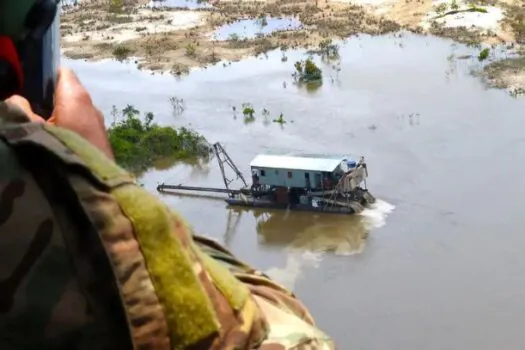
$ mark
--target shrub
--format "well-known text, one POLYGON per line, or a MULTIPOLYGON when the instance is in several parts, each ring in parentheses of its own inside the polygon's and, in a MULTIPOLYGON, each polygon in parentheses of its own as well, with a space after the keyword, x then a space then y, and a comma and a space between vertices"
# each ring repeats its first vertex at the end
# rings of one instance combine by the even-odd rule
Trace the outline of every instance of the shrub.
POLYGON ((489 48, 485 48, 479 53, 478 58, 479 61, 483 61, 483 60, 487 59, 490 53, 490 49, 489 48))
POLYGON ((132 51, 129 47, 119 44, 118 43, 113 49, 112 53, 117 60, 122 61, 126 59, 132 52, 132 51))
POLYGON ((321 69, 316 66, 312 59, 309 58, 304 61, 297 61, 294 65, 296 71, 293 75, 295 79, 301 82, 307 82, 322 81, 322 73, 321 69))
POLYGON ((120 120, 113 122, 108 131, 110 141, 117 163, 123 167, 133 172, 140 172, 153 166, 156 161, 167 158, 179 160, 191 160, 203 157, 208 157, 211 153, 211 148, 203 136, 193 131, 183 127, 177 129, 167 126, 161 126, 155 123, 153 113, 146 113, 141 121, 140 111, 129 105, 121 111, 120 120))

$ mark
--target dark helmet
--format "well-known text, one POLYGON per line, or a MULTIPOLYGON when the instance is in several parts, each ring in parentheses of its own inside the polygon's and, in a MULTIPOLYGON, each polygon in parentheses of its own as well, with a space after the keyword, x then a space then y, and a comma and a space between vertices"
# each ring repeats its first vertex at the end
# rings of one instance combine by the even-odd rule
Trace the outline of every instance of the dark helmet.
POLYGON ((59 41, 59 10, 60 0, 0 0, 0 99, 3 99, 15 93, 25 96, 33 105, 37 113, 44 113, 43 109, 47 103, 52 106, 53 92, 60 52, 59 41))

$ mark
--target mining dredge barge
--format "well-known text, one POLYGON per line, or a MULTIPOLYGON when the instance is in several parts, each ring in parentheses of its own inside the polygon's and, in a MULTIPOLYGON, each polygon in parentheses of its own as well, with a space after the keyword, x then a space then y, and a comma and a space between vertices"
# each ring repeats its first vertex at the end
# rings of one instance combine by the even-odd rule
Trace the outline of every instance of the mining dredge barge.
POLYGON ((234 206, 321 212, 343 214, 349 214, 360 213, 368 205, 375 202, 375 198, 367 191, 366 180, 368 176, 367 166, 363 156, 358 161, 345 157, 310 155, 291 156, 287 155, 269 155, 265 154, 257 155, 250 163, 252 178, 252 184, 248 185, 243 175, 229 156, 220 143, 214 143, 213 148, 214 154, 217 159, 221 172, 225 188, 215 188, 178 185, 161 184, 157 186, 157 190, 162 193, 176 193, 181 191, 225 193, 229 196, 225 200, 228 205, 234 206), (234 179, 229 179, 226 174, 226 166, 231 169, 238 180, 242 181, 243 186, 236 189, 230 187, 234 179))

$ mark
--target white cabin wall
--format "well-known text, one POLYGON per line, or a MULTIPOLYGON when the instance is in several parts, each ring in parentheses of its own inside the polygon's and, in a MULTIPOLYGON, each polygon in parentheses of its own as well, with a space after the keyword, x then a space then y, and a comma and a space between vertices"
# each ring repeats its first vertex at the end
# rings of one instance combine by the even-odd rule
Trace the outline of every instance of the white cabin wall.
POLYGON ((307 180, 305 177, 306 172, 310 174, 310 182, 313 189, 320 188, 321 184, 318 179, 322 179, 321 172, 297 170, 262 168, 258 168, 252 167, 252 171, 256 170, 259 177, 259 181, 261 185, 292 187, 296 187, 303 188, 307 187, 307 180), (292 172, 292 177, 288 178, 288 172, 292 172), (316 181, 319 182, 316 187, 316 181))

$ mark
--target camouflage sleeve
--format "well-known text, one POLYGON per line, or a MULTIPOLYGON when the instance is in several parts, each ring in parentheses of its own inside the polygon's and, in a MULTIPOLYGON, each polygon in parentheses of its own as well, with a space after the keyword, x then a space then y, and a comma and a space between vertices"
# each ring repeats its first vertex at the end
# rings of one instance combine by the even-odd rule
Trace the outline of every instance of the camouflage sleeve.
MULTIPOLYGON (((42 184, 50 179, 43 170, 40 184, 25 165, 19 153, 0 138, 0 338, 0 349, 72 349, 102 349, 131 348, 128 330, 120 325, 125 324, 124 313, 113 305, 119 305, 118 294, 111 271, 107 269, 96 270, 87 262, 81 266, 73 266, 63 232, 65 227, 60 225, 56 212, 51 206, 45 190, 53 190, 52 186, 44 189, 42 184), (77 272, 82 271, 83 278, 79 280, 77 272)), ((25 116, 17 110, 7 109, 6 105, 0 103, 0 129, 4 131, 8 122, 25 122, 25 116)), ((85 239, 81 244, 92 248, 83 252, 90 254, 92 261, 104 261, 105 253, 100 246, 85 239)), ((79 238, 85 233, 72 224, 68 229, 79 238)), ((39 160, 34 158, 34 164, 38 166, 39 160)))
POLYGON ((301 350, 313 349, 332 350, 336 347, 331 338, 317 328, 313 319, 306 307, 295 295, 273 281, 263 273, 236 259, 234 255, 214 240, 200 236, 194 235, 194 240, 203 252, 225 266, 240 281, 247 285, 270 327, 269 334, 260 348, 266 350, 301 350))
POLYGON ((56 339, 65 339, 79 347, 103 349, 108 348, 129 348, 146 349, 258 349, 269 350, 334 349, 332 341, 316 328, 307 310, 294 296, 262 274, 238 261, 217 243, 191 234, 191 230, 184 220, 170 210, 156 197, 135 184, 134 179, 78 135, 63 129, 30 123, 22 119, 6 123, 5 105, 0 104, 0 142, 0 161, 5 162, 0 189, 0 225, 6 240, 1 246, 13 262, 5 265, 4 278, 15 280, 15 287, 3 288, 0 297, 11 289, 17 290, 0 301, 0 306, 11 298, 13 305, 0 320, 12 328, 2 328, 4 345, 10 332, 5 329, 16 330, 18 343, 27 339, 27 328, 21 326, 20 317, 27 322, 32 314, 42 315, 40 325, 30 329, 57 350, 56 339), (37 281, 41 293, 43 286, 57 290, 45 298, 30 302, 31 280, 37 281), (56 264, 43 269, 38 266, 49 260, 56 264), (76 314, 77 321, 67 323, 67 316, 76 314), (54 236, 54 245, 47 243, 54 236), (41 310, 49 310, 45 317, 41 310), (20 183, 26 184, 22 192, 20 183), (95 339, 100 343, 93 347, 95 339))

